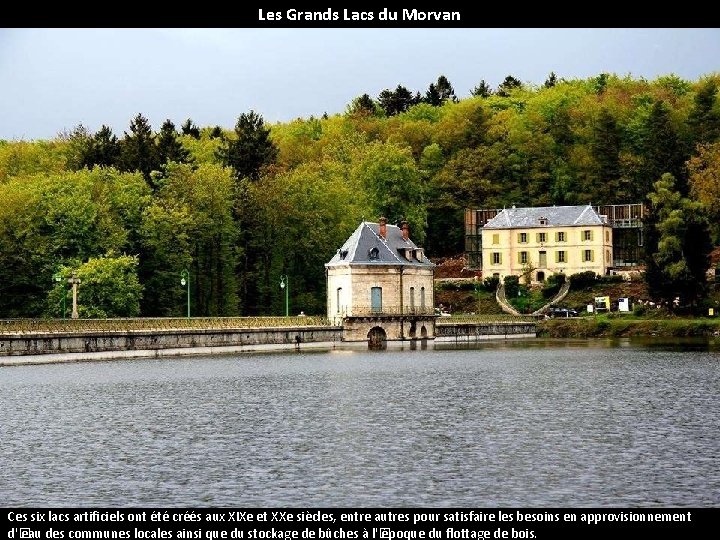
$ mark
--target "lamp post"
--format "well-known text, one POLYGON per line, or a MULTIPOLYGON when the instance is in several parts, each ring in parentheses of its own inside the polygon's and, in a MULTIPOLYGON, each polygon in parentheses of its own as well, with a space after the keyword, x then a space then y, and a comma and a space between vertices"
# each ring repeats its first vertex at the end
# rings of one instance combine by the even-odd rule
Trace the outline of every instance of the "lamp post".
POLYGON ((190 318, 191 303, 190 302, 190 278, 188 270, 184 269, 181 273, 181 278, 180 283, 182 286, 186 286, 187 290, 187 318, 190 318))
MULTIPOLYGON (((62 302, 62 318, 64 322, 66 319, 66 296, 67 291, 65 287, 63 287, 62 302)), ((62 274, 58 273, 53 276, 54 281, 57 283, 63 282, 62 274)))
POLYGON ((78 285, 81 283, 81 280, 77 277, 75 272, 73 272, 70 278, 68 278, 67 282, 72 285, 73 293, 73 303, 71 317, 73 319, 78 319, 79 317, 77 306, 78 285))
POLYGON ((281 275, 280 288, 285 291, 285 316, 288 317, 289 315, 289 280, 287 275, 281 275))

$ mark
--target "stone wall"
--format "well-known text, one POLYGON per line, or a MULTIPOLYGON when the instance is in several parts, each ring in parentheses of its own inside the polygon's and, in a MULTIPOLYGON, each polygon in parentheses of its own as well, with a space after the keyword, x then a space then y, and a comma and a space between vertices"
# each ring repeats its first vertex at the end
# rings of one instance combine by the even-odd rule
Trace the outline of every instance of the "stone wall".
POLYGON ((258 350, 265 346, 275 345, 279 348, 306 348, 314 344, 334 345, 342 340, 342 328, 318 326, 319 327, 299 327, 236 329, 149 330, 137 331, 106 331, 102 332, 11 334, 0 335, 0 363, 6 357, 33 355, 64 354, 98 355, 94 354, 122 351, 172 351, 176 354, 182 354, 186 348, 188 354, 198 348, 207 348, 209 352, 222 352, 224 348, 229 352, 245 350, 258 350))
POLYGON ((407 314, 412 312, 412 303, 416 311, 423 307, 422 293, 424 289, 424 308, 431 313, 434 305, 433 280, 433 267, 403 267, 402 276, 398 265, 350 265, 333 267, 328 270, 327 296, 328 300, 328 319, 339 320, 345 316, 355 316, 367 314, 371 309, 371 287, 378 287, 382 288, 382 309, 384 313, 407 314), (414 301, 410 300, 412 287, 414 291, 414 301), (402 297, 400 293, 402 281, 402 297))
POLYGON ((431 339, 435 337, 435 317, 398 317, 347 317, 343 323, 343 341, 367 341, 369 331, 378 326, 384 330, 388 341, 406 340, 425 337, 431 339))
POLYGON ((277 350, 333 349, 348 346, 367 346, 368 335, 373 328, 380 327, 385 331, 387 342, 408 343, 412 349, 415 343, 421 343, 423 348, 431 346, 433 341, 451 343, 470 343, 487 339, 535 337, 535 323, 505 322, 491 323, 460 323, 436 325, 434 317, 386 317, 382 318, 364 317, 345 318, 345 327, 318 326, 238 329, 147 330, 62 333, 32 333, 0 334, 0 366, 7 365, 128 358, 213 354, 277 350), (414 338, 411 334, 413 321, 415 325, 414 338))
POLYGON ((493 323, 461 323, 437 325, 435 329, 436 337, 436 341, 441 342, 468 342, 502 338, 536 337, 536 322, 495 322, 493 323))

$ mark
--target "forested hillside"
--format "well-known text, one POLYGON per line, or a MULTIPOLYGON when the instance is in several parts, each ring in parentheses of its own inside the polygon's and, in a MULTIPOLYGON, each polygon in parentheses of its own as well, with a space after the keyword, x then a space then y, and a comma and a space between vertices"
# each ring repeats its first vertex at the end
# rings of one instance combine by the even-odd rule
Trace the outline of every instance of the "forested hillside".
MULTIPOLYGON (((178 128, 169 119, 157 130, 139 113, 121 135, 104 126, 93 133, 82 126, 47 141, 0 141, 0 317, 59 316, 65 278, 74 270, 81 278, 81 316, 183 315, 186 289, 180 284, 180 271, 189 269, 193 315, 281 314, 284 310, 284 293, 279 289, 280 275, 289 276, 291 312, 325 313, 324 265, 361 220, 387 216, 391 222, 405 218, 411 223, 411 237, 433 257, 463 252, 463 208, 517 205, 606 204, 647 201, 653 205, 656 230, 647 240, 660 252, 658 273, 668 264, 687 279, 697 270, 675 267, 709 224, 715 244, 720 240, 720 74, 689 82, 671 75, 651 81, 605 74, 585 80, 561 80, 552 73, 541 87, 527 87, 511 75, 494 91, 482 80, 469 97, 460 98, 443 75, 421 93, 399 85, 374 97, 364 94, 351 101, 345 113, 300 119, 270 126, 256 112, 228 111, 228 125, 240 114, 234 130, 197 126, 189 118, 178 128), (692 215, 701 221, 685 223, 692 215)), ((673 277, 656 275, 660 295, 673 277)))

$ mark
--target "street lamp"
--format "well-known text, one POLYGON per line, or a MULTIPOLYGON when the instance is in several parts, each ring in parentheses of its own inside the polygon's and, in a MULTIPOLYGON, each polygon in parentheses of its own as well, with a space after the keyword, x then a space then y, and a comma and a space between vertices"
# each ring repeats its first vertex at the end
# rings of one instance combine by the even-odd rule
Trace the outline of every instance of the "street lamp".
POLYGON ((78 285, 81 284, 81 280, 77 276, 75 272, 72 272, 71 277, 67 279, 67 282, 72 285, 73 291, 73 304, 71 316, 72 319, 78 319, 79 317, 78 309, 77 305, 78 291, 78 285))
POLYGON ((285 291, 285 316, 288 317, 289 315, 289 280, 287 275, 281 275, 280 288, 285 291))
POLYGON ((187 287, 187 318, 190 319, 190 305, 191 307, 190 300, 190 278, 188 270, 184 269, 181 273, 181 277, 180 284, 187 287))
MULTIPOLYGON (((65 287, 63 285, 62 304, 62 317, 64 322, 66 319, 66 300, 67 292, 65 287)), ((59 272, 52 277, 56 283, 63 283, 63 277, 59 272)))

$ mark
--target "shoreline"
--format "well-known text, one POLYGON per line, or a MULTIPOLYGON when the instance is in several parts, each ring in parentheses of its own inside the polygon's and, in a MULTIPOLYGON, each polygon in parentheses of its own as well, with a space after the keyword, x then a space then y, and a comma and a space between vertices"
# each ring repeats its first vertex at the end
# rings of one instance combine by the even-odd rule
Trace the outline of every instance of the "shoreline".
POLYGON ((562 338, 628 337, 720 337, 720 318, 711 319, 705 318, 630 319, 602 317, 597 319, 585 317, 581 318, 551 319, 537 321, 537 337, 562 338))

